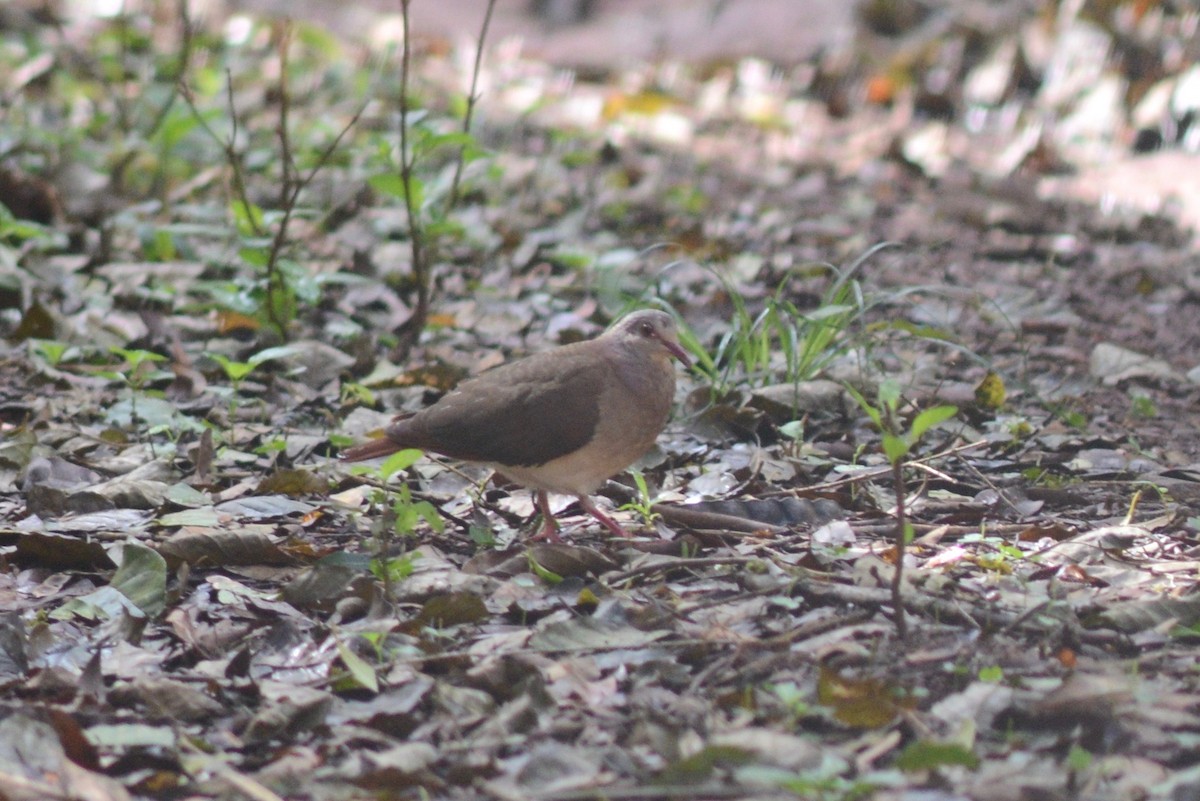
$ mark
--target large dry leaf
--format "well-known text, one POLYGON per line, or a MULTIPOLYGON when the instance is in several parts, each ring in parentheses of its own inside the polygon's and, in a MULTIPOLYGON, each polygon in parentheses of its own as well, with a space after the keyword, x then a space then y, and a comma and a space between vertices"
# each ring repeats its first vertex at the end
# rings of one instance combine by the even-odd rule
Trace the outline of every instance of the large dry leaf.
MULTIPOLYGON (((158 552, 170 559, 182 561, 195 565, 231 566, 258 565, 287 566, 295 563, 295 558, 283 552, 273 537, 265 531, 250 527, 243 527, 231 530, 220 528, 204 528, 194 525, 188 525, 157 545, 158 552)), ((203 510, 189 510, 189 512, 203 512, 203 510)))

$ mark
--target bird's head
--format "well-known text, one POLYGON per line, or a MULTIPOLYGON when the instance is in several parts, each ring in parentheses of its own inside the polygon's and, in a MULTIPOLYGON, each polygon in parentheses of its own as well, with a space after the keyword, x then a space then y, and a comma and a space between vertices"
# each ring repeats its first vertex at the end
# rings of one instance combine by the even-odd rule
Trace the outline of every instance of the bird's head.
POLYGON ((677 328, 674 319, 668 314, 659 310, 642 310, 631 313, 619 321, 611 332, 625 344, 652 354, 664 352, 677 359, 687 367, 691 367, 691 360, 679 341, 677 328))

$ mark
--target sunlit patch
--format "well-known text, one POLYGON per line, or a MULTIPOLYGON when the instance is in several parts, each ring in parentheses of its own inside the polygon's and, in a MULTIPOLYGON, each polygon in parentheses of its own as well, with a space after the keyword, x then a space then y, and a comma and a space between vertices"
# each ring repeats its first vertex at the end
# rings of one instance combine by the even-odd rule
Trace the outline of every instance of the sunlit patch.
POLYGON ((125 13, 125 5, 124 0, 93 0, 93 12, 95 16, 103 18, 109 18, 118 16, 125 13))
POLYGON ((225 38, 228 43, 235 45, 241 45, 247 43, 253 31, 254 21, 249 15, 238 14, 230 17, 225 25, 225 38))

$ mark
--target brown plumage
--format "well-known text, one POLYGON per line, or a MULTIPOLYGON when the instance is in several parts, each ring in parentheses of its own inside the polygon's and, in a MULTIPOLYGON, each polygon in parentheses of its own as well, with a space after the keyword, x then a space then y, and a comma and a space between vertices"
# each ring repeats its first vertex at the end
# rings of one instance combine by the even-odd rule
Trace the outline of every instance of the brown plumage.
POLYGON ((651 448, 669 418, 675 390, 674 358, 691 365, 679 342, 673 318, 659 310, 644 310, 629 314, 596 339, 560 347, 497 367, 464 382, 433 405, 413 415, 395 420, 385 431, 384 437, 347 449, 341 459, 355 461, 384 456, 405 448, 417 448, 457 459, 487 464, 535 491, 537 505, 545 520, 540 537, 557 540, 557 523, 549 511, 547 491, 575 495, 584 509, 617 535, 630 537, 617 523, 597 509, 588 496, 608 478, 629 466, 651 448))

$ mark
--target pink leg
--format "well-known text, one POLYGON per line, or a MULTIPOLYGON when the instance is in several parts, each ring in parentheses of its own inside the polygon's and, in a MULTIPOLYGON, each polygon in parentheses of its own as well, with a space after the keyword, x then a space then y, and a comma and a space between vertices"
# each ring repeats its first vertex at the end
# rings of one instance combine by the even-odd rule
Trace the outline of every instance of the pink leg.
POLYGON ((530 541, 544 540, 549 542, 558 543, 563 541, 559 534, 559 526, 549 507, 548 497, 546 491, 536 491, 535 496, 535 503, 543 518, 543 527, 539 533, 530 537, 530 541))
POLYGON ((599 510, 588 496, 579 495, 578 499, 583 509, 604 525, 611 532, 615 535, 626 538, 632 538, 632 535, 625 530, 616 522, 599 510))

